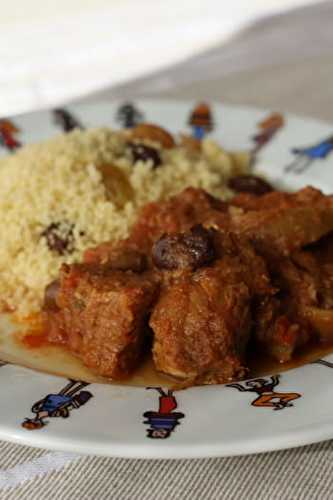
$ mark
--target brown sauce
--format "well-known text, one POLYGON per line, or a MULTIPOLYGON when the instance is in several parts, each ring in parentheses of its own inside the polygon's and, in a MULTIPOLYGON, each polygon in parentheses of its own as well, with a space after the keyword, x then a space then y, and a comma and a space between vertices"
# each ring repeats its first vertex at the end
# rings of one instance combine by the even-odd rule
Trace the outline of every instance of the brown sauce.
MULTIPOLYGON (((73 374, 69 374, 66 368, 69 364, 73 364, 74 368, 74 374, 77 369, 78 377, 89 382, 111 383, 116 385, 135 386, 153 386, 176 387, 178 381, 171 377, 160 373, 155 369, 151 355, 147 355, 144 361, 128 379, 119 381, 113 381, 96 376, 83 366, 82 362, 68 352, 64 346, 59 346, 51 344, 47 341, 46 333, 41 327, 41 323, 36 316, 30 320, 30 328, 23 332, 17 332, 16 337, 16 341, 18 342, 32 353, 36 353, 47 361, 44 368, 38 367, 39 370, 55 374, 74 378, 73 374), (64 356, 67 362, 62 365, 64 356), (82 366, 82 372, 78 369, 82 366)), ((254 378, 260 376, 269 375, 289 370, 317 360, 333 352, 333 345, 321 345, 317 343, 301 349, 296 353, 293 360, 282 364, 269 357, 258 347, 254 348, 249 352, 247 362, 249 370, 246 378, 254 378)), ((33 369, 33 362, 31 366, 33 369)))
POLYGON ((248 360, 249 374, 247 378, 252 378, 260 376, 272 374, 290 370, 315 361, 328 355, 333 352, 333 344, 326 344, 312 343, 296 351, 292 360, 285 363, 281 363, 268 356, 259 348, 249 353, 248 360))

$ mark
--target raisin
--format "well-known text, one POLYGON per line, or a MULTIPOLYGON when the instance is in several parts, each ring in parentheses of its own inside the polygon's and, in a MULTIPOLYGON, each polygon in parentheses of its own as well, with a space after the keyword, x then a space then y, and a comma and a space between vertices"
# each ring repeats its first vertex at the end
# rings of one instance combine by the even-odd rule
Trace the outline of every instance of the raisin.
POLYGON ((153 263, 159 268, 170 270, 191 268, 196 269, 208 264, 216 258, 214 245, 212 231, 205 229, 200 224, 191 228, 189 232, 178 234, 165 234, 154 244, 152 252, 153 263))
POLYGON ((40 235, 45 238, 48 246, 50 250, 60 255, 64 255, 72 253, 74 250, 74 236, 73 231, 74 225, 70 223, 66 222, 54 222, 49 225, 40 235))
POLYGON ((150 161, 152 162, 154 168, 158 167, 162 162, 159 152, 156 148, 139 143, 127 143, 131 151, 132 159, 133 163, 136 163, 137 161, 141 161, 145 162, 150 161))
POLYGON ((230 178, 228 183, 228 187, 237 192, 242 193, 247 193, 259 196, 263 195, 274 190, 272 186, 268 182, 261 178, 256 176, 248 175, 241 175, 230 178))

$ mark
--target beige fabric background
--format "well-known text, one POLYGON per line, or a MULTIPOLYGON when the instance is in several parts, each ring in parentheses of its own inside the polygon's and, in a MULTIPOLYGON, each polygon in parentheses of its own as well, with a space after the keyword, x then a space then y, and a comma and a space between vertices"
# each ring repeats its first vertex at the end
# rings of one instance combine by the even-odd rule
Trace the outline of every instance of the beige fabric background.
MULTIPOLYGON (((45 500, 50 498, 60 500, 222 500, 324 500, 333 498, 333 445, 331 441, 298 449, 244 457, 197 460, 168 460, 164 461, 115 459, 88 457, 80 458, 59 471, 50 473, 16 488, 3 491, 0 495, 1 500, 45 500)), ((9 464, 22 463, 47 452, 23 447, 1 444, 0 453, 9 457, 3 463, 9 464)))
MULTIPOLYGON (((110 499, 114 500, 219 499, 290 500, 317 499, 324 500, 333 498, 333 441, 297 449, 245 457, 201 460, 151 461, 130 460, 89 457, 73 457, 55 471, 46 473, 43 467, 31 481, 30 464, 43 464, 43 459, 51 464, 62 455, 0 442, 0 483, 9 484, 21 466, 26 466, 20 485, 0 491, 0 500, 42 500, 52 497, 62 500, 110 499)), ((102 92, 101 97, 133 98, 141 96, 214 99, 231 103, 254 105, 279 110, 285 110, 333 121, 333 1, 287 15, 262 21, 244 32, 226 45, 171 70, 113 90, 102 92)))

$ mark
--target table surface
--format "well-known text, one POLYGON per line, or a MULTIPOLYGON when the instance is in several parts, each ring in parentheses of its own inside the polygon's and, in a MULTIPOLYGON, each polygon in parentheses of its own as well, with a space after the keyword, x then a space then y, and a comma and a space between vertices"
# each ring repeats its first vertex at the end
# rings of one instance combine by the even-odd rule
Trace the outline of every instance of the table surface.
MULTIPOLYGON (((197 460, 155 461, 83 457, 73 454, 41 450, 0 442, 0 498, 4 500, 15 499, 43 500, 51 495, 59 499, 83 500, 92 498, 120 500, 135 499, 216 499, 295 500, 319 498, 323 500, 333 498, 333 440, 296 449, 243 457, 197 460)), ((145 96, 200 99, 204 98, 238 104, 248 104, 278 110, 285 110, 333 121, 332 91, 333 73, 333 31, 331 25, 333 3, 327 2, 287 15, 264 20, 242 33, 227 44, 175 68, 115 89, 102 92, 99 97, 126 99, 145 96)))

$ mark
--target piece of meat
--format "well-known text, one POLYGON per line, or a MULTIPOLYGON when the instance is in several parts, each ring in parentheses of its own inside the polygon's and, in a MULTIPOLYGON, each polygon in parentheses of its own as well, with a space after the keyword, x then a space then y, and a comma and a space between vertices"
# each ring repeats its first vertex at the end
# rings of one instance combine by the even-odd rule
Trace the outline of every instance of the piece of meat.
POLYGON ((250 303, 250 292, 245 283, 231 278, 229 265, 225 270, 221 260, 216 266, 199 270, 192 274, 185 274, 178 280, 164 289, 150 319, 150 325, 154 332, 153 357, 158 370, 186 381, 190 384, 202 384, 223 383, 245 375, 244 354, 249 336, 251 326, 250 303))
POLYGON ((267 354, 278 362, 283 363, 291 360, 294 354, 296 349, 308 343, 311 337, 311 330, 308 323, 301 320, 294 315, 289 316, 284 313, 284 309, 279 300, 274 300, 271 298, 266 301, 264 301, 257 306, 254 321, 254 327, 255 337, 267 354))
POLYGON ((103 262, 114 259, 114 253, 119 254, 119 250, 131 247, 134 252, 149 254, 153 243, 163 235, 185 231, 197 224, 201 224, 207 228, 214 228, 232 231, 251 239, 256 245, 258 250, 264 254, 289 255, 294 251, 317 240, 329 232, 333 230, 333 197, 325 196, 318 189, 307 187, 295 193, 272 192, 259 197, 243 193, 233 198, 230 205, 211 196, 203 190, 194 188, 188 188, 178 195, 173 197, 166 201, 149 203, 142 208, 127 240, 118 243, 110 242, 103 243, 95 248, 86 251, 84 259, 90 262, 103 262))
POLYGON ((56 299, 57 310, 51 309, 46 306, 44 313, 49 328, 48 337, 50 342, 63 343, 89 367, 100 375, 116 379, 124 378, 136 367, 142 356, 147 332, 147 318, 158 290, 158 280, 150 273, 137 274, 130 271, 123 271, 115 270, 107 266, 92 264, 74 264, 69 266, 64 264, 61 269, 59 278, 60 284, 56 299))
POLYGON ((265 345, 268 352, 281 362, 289 361, 297 348, 305 344, 310 340, 318 340, 323 343, 333 343, 333 234, 328 234, 324 238, 300 251, 293 252, 290 257, 265 257, 268 265, 273 282, 279 291, 275 297, 266 297, 257 305, 255 319, 255 335, 258 340, 265 345))
POLYGON ((190 384, 200 384, 223 383, 240 377, 245 374, 244 355, 252 324, 251 317, 251 304, 253 296, 273 292, 263 259, 256 255, 250 244, 234 235, 214 233, 215 254, 219 258, 212 264, 203 263, 203 267, 196 270, 196 265, 182 266, 185 260, 183 241, 187 233, 177 240, 181 248, 179 253, 172 247, 173 257, 181 267, 173 266, 171 272, 165 271, 163 288, 159 300, 154 308, 150 321, 154 334, 153 355, 155 364, 158 370, 184 380, 190 384))
POLYGON ((177 233, 189 230, 192 227, 205 221, 206 226, 212 225, 217 219, 222 226, 222 220, 228 220, 229 217, 227 213, 228 205, 205 192, 204 190, 190 187, 186 189, 182 192, 166 201, 149 203, 142 208, 136 222, 132 228, 129 240, 140 247, 149 251, 155 241, 165 234, 177 233))
POLYGON ((313 256, 300 252, 292 258, 284 258, 269 260, 268 263, 272 280, 278 291, 274 296, 266 296, 261 298, 256 305, 254 316, 254 334, 256 339, 265 346, 265 350, 279 362, 289 361, 297 348, 305 344, 314 336, 307 318, 307 309, 317 304, 320 281, 320 273, 313 256))
POLYGON ((331 233, 306 249, 302 254, 310 255, 316 266, 312 265, 311 267, 307 266, 308 271, 312 276, 319 275, 317 290, 317 299, 316 304, 312 304, 308 307, 304 308, 304 314, 319 340, 323 343, 333 343, 333 234, 331 233))
POLYGON ((287 256, 304 246, 316 241, 326 234, 333 230, 333 198, 322 194, 319 190, 309 187, 292 194, 275 192, 259 197, 243 196, 243 206, 237 199, 232 202, 244 211, 231 212, 231 222, 229 228, 233 231, 248 237, 254 242, 259 252, 265 255, 280 255, 287 256))
MULTIPOLYGON (((317 264, 320 268, 321 272, 321 286, 319 292, 319 303, 320 307, 327 310, 329 309, 333 309, 333 233, 330 233, 313 245, 312 245, 306 249, 315 259, 317 264)), ((332 333, 332 339, 333 337, 333 331, 332 333)))
POLYGON ((310 186, 308 186, 298 191, 294 192, 273 191, 265 194, 259 197, 254 194, 246 193, 240 193, 233 197, 231 201, 230 200, 231 205, 240 207, 245 211, 264 211, 273 209, 277 211, 288 208, 293 208, 301 206, 315 204, 331 197, 326 196, 319 190, 310 186))
POLYGON ((106 264, 113 269, 124 271, 128 270, 139 273, 145 271, 148 266, 148 258, 146 254, 138 250, 136 246, 131 244, 128 240, 123 240, 117 243, 113 242, 105 242, 94 248, 87 249, 84 254, 84 262, 91 263, 106 264))
POLYGON ((245 281, 253 296, 269 295, 270 296, 275 294, 276 290, 271 281, 265 259, 257 252, 249 239, 239 234, 235 234, 221 229, 213 231, 215 251, 217 258, 220 259, 225 257, 237 259, 240 272, 239 279, 245 281))

